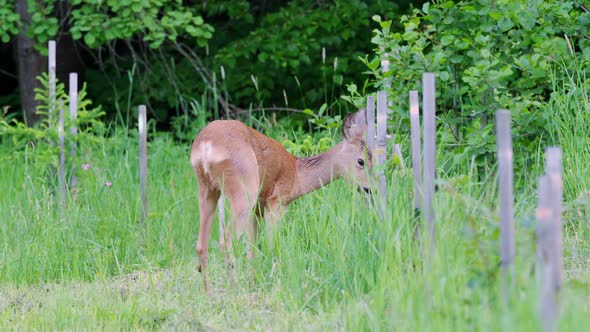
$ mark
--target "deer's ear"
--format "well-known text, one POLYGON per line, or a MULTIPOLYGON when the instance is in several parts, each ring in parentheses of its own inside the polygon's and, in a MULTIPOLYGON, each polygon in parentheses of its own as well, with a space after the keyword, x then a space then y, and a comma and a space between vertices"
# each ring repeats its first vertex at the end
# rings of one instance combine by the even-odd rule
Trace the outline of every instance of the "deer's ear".
POLYGON ((364 140, 367 126, 366 121, 366 113, 364 109, 362 109, 356 112, 348 114, 345 118, 343 122, 342 132, 343 136, 346 140, 351 141, 358 139, 364 140))

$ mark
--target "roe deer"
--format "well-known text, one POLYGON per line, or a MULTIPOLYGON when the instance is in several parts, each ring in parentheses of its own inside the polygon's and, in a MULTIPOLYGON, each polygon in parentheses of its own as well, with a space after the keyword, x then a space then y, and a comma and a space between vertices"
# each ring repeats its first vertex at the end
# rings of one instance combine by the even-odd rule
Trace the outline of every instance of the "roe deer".
MULTIPOLYGON (((209 293, 207 268, 208 262, 208 245, 214 213, 221 193, 230 202, 230 220, 220 243, 226 264, 232 267, 235 258, 231 252, 231 240, 230 227, 234 226, 238 240, 245 231, 250 243, 255 243, 258 223, 264 217, 272 230, 280 217, 283 208, 287 207, 292 201, 301 196, 328 184, 333 180, 343 177, 368 192, 372 182, 369 173, 372 166, 371 154, 366 143, 366 113, 363 110, 350 114, 344 119, 342 128, 343 140, 326 152, 315 156, 299 158, 292 155, 278 142, 247 126, 241 122, 233 120, 219 120, 211 122, 199 133, 192 144, 190 160, 198 179, 200 218, 200 228, 196 247, 199 263, 198 270, 202 273, 205 291, 209 293)), ((250 260, 253 256, 252 248, 248 245, 247 256, 250 260)))

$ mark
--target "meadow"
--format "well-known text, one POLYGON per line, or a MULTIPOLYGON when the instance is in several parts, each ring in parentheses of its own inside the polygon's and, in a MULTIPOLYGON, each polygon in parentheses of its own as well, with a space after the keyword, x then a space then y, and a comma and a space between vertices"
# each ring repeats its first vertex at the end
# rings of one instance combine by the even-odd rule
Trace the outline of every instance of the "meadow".
MULTIPOLYGON (((519 173, 515 183, 516 258, 514 266, 514 285, 509 303, 504 303, 500 295, 497 213, 497 180, 492 172, 483 175, 466 160, 439 152, 438 165, 454 163, 453 172, 439 171, 439 189, 435 198, 437 249, 427 265, 420 239, 414 237, 411 169, 388 169, 388 207, 382 219, 354 188, 339 181, 295 201, 281 222, 274 242, 268 243, 262 228, 256 248, 254 286, 249 285, 244 243, 235 246, 239 279, 237 288, 231 287, 219 248, 217 227, 214 223, 210 253, 211 297, 204 294, 195 251, 198 224, 197 182, 188 161, 190 144, 176 142, 169 134, 150 132, 148 161, 149 215, 145 225, 140 222, 137 138, 133 132, 113 126, 107 135, 80 145, 75 168, 78 178, 77 195, 68 199, 66 209, 60 209, 51 168, 42 156, 43 143, 15 146, 10 139, 2 139, 0 154, 0 313, 0 329, 32 330, 129 329, 137 330, 168 329, 216 331, 237 330, 452 331, 476 330, 539 331, 538 279, 535 273, 535 180, 543 166, 543 145, 529 170, 519 173)), ((561 313, 559 325, 563 331, 581 331, 590 325, 590 224, 590 183, 588 169, 590 162, 590 100, 585 79, 567 78, 554 84, 555 96, 539 108, 554 126, 547 128, 546 143, 555 142, 563 148, 565 189, 564 230, 565 277, 560 299, 561 313)), ((279 140, 297 140, 292 131, 263 119, 258 124, 266 134, 279 140)), ((400 142, 408 157, 409 140, 400 142)), ((338 133, 334 131, 331 138, 338 140, 338 133)))

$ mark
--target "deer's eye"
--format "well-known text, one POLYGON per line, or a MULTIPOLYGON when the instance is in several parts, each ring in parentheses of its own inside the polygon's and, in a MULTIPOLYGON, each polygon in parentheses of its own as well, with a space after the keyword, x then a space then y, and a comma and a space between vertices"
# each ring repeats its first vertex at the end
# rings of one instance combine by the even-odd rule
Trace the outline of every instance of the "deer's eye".
POLYGON ((363 159, 358 159, 357 162, 359 166, 364 167, 365 163, 363 159))

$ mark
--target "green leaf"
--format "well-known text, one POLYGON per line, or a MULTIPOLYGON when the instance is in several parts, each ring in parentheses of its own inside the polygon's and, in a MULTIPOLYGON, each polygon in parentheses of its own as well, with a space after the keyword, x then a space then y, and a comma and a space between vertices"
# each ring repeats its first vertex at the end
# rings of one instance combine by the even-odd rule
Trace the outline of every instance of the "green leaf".
POLYGON ((482 32, 489 33, 494 30, 494 25, 490 23, 485 23, 480 26, 480 29, 482 32))
POLYGON ((445 34, 441 39, 441 44, 445 46, 447 46, 453 43, 455 39, 453 35, 447 34, 445 34))
POLYGON ((502 13, 498 12, 489 12, 489 16, 495 20, 499 20, 503 18, 505 16, 502 13))
POLYGON ((41 35, 45 30, 45 26, 41 25, 37 25, 33 30, 33 34, 36 35, 41 35))
POLYGON ((380 26, 384 29, 389 29, 392 23, 392 21, 390 20, 386 21, 384 21, 380 22, 380 26))
POLYGON ((322 116, 325 111, 327 108, 327 104, 325 103, 323 104, 322 104, 319 110, 318 115, 321 116, 322 116))
POLYGON ((116 38, 112 30, 111 29, 107 29, 105 30, 105 34, 104 36, 107 41, 110 41, 116 38))
POLYGON ((82 36, 80 31, 76 29, 77 30, 71 30, 72 38, 75 40, 79 40, 82 36))
POLYGON ((501 31, 504 32, 505 32, 511 29, 514 25, 511 19, 507 17, 503 16, 498 22, 498 26, 501 31))
POLYGON ((536 24, 536 16, 534 15, 528 14, 526 15, 520 15, 518 18, 519 22, 525 30, 532 30, 536 24))
POLYGON ((141 3, 135 2, 131 5, 131 10, 134 12, 138 13, 142 11, 143 7, 142 7, 141 3))
POLYGON ((58 25, 51 25, 47 31, 48 35, 52 37, 56 36, 57 34, 58 29, 58 25))
POLYGON ((380 66, 380 60, 379 58, 375 58, 370 62, 368 63, 368 67, 372 70, 374 71, 378 69, 380 66))
POLYGON ((94 44, 96 41, 96 39, 94 35, 90 33, 88 33, 84 35, 84 41, 87 45, 91 47, 95 46, 94 44))

